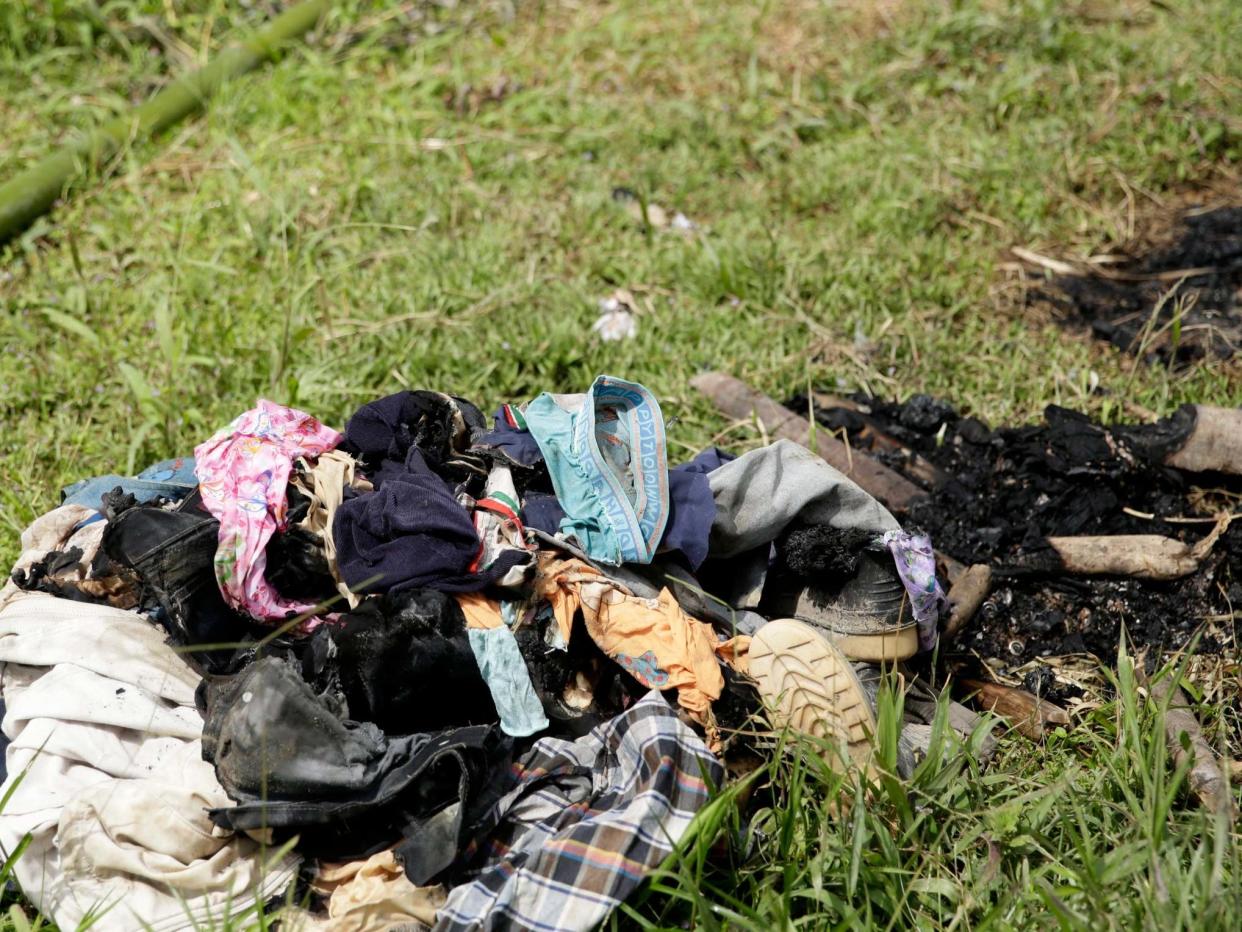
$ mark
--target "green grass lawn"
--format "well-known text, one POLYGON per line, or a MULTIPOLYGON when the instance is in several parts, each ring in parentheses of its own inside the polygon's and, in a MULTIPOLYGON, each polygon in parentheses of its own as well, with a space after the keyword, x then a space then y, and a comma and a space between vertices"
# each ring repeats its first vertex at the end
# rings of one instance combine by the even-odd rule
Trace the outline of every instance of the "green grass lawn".
MULTIPOLYGON (((662 400, 674 460, 714 442, 740 449, 760 441, 751 425, 726 425, 687 385, 705 367, 729 370, 776 396, 811 385, 897 396, 930 391, 989 421, 1031 419, 1050 401, 1120 418, 1124 399, 1163 414, 1185 401, 1242 404, 1242 366, 1212 361, 1178 373, 1132 361, 1025 308, 1007 247, 1080 258, 1122 243, 1172 204, 1242 202, 1242 4, 1235 0, 959 0, 427 3, 339 1, 323 26, 279 63, 230 85, 203 116, 127 151, 0 256, 0 563, 16 557, 18 532, 71 481, 184 452, 262 396, 302 407, 338 426, 359 403, 406 386, 451 390, 483 405, 584 388, 601 371, 645 382, 662 400), (591 330, 599 301, 620 286, 638 297, 636 338, 603 344, 591 330), (611 196, 620 185, 698 225, 689 235, 643 228, 611 196)), ((1242 922, 1238 831, 1193 809, 1166 759, 1154 710, 1130 697, 1038 747, 1007 736, 996 764, 983 772, 955 747, 909 782, 883 781, 867 804, 843 805, 836 779, 799 754, 771 766, 776 802, 744 827, 730 791, 713 804, 686 853, 617 917, 618 923, 758 928, 1237 928, 1242 922), (729 864, 706 853, 734 828, 744 833, 729 864)), ((271 13, 268 0, 31 0, 0 5, 0 180, 198 63, 271 13)))

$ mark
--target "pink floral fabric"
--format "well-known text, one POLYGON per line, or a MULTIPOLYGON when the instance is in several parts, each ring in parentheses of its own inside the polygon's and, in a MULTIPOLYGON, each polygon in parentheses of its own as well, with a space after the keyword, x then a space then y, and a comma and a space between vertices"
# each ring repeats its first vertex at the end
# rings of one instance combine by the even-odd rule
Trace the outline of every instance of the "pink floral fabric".
MULTIPOLYGON (((227 604, 262 621, 284 621, 291 615, 312 611, 313 604, 286 600, 267 582, 265 549, 273 534, 286 526, 286 490, 294 459, 301 456, 313 458, 337 446, 343 437, 308 414, 261 398, 255 408, 247 411, 195 449, 195 471, 207 510, 220 521, 219 542, 215 558, 216 577, 227 604)), ((300 627, 303 632, 311 629, 322 619, 310 619, 300 627)))

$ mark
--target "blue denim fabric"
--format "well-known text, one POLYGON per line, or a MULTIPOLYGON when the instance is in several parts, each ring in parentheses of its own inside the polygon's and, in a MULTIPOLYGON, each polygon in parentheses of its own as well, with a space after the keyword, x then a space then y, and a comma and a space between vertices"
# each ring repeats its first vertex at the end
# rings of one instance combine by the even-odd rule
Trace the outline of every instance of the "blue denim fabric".
POLYGON ((154 464, 141 472, 135 477, 108 475, 81 480, 62 489, 62 504, 76 504, 99 510, 103 496, 119 486, 124 492, 134 495, 138 503, 146 503, 158 497, 174 500, 183 499, 197 487, 198 482, 194 472, 195 461, 193 457, 179 457, 154 464))

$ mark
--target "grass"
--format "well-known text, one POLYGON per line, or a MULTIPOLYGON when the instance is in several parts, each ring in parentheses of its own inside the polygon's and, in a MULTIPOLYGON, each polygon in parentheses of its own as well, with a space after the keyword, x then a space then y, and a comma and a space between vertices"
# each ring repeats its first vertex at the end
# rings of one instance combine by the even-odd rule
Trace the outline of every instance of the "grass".
POLYGON ((1073 731, 1058 730, 1041 749, 1007 742, 1000 758, 984 771, 976 761, 979 734, 964 747, 939 720, 935 750, 908 781, 884 778, 868 791, 827 771, 816 754, 792 753, 771 763, 757 779, 774 784, 773 799, 748 826, 742 823, 727 792, 704 815, 686 854, 664 869, 624 909, 614 926, 633 920, 647 927, 742 928, 928 928, 1235 929, 1242 905, 1238 846, 1227 822, 1183 810, 1181 773, 1171 773, 1161 725, 1163 710, 1138 698, 1131 658, 1122 655, 1115 683, 1120 698, 1073 731), (751 852, 724 864, 707 859, 707 848, 721 836, 735 838, 733 851, 751 852))
MULTIPOLYGON (((898 396, 927 390, 991 421, 1032 418, 1050 401, 1117 418, 1129 401, 1164 414, 1183 401, 1242 404, 1239 364, 1209 363, 1180 373, 1138 364, 1027 311, 1005 249, 1018 244, 1052 256, 1087 256, 1126 240, 1166 203, 1236 198, 1242 142, 1242 6, 1233 1, 880 0, 725 2, 384 3, 342 0, 309 43, 224 90, 205 116, 125 153, 0 256, 0 563, 16 557, 18 532, 70 481, 185 452, 261 395, 303 407, 338 425, 361 402, 408 385, 456 392, 485 405, 585 387, 599 371, 637 378, 662 398, 674 459, 714 441, 740 449, 760 441, 751 425, 725 425, 687 386, 706 367, 728 369, 776 396, 812 384, 898 396), (641 312, 634 340, 601 344, 590 331, 598 300, 622 286, 637 295, 641 312), (611 199, 617 185, 696 221, 692 236, 642 228, 611 199)), ((722 795, 696 844, 628 906, 624 922, 772 927, 1236 927, 1242 912, 1237 836, 1190 807, 1164 758, 1153 710, 1122 691, 1123 701, 1037 749, 1011 738, 986 772, 955 751, 907 783, 884 782, 877 803, 841 810, 835 781, 803 756, 772 764, 773 804, 747 829, 722 795), (755 856, 725 869, 705 858, 713 821, 752 840, 755 856)), ((39 0, 0 6, 0 177, 7 177, 70 133, 114 114, 260 22, 273 3, 217 0, 39 0)))

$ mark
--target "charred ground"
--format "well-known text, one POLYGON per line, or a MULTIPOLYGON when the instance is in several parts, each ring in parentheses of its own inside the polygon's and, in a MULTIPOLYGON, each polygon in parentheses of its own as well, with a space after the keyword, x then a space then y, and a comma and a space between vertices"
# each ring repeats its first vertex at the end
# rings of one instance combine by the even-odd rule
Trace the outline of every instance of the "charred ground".
MULTIPOLYGON (((1211 531, 1211 515, 1240 509, 1242 481, 1233 476, 1188 473, 1159 464, 1161 426, 1106 426, 1068 409, 1050 405, 1041 424, 993 428, 975 418, 961 415, 948 403, 919 394, 900 404, 860 395, 847 399, 824 399, 814 409, 819 424, 848 436, 849 443, 929 487, 930 499, 916 506, 907 519, 930 533, 939 551, 963 562, 991 564, 997 577, 991 595, 948 650, 1004 669, 1031 671, 1032 661, 1087 653, 1113 664, 1123 629, 1133 650, 1146 649, 1152 660, 1192 644, 1197 652, 1231 658, 1236 647, 1236 611, 1242 604, 1242 524, 1232 525, 1196 574, 1172 582, 1032 573, 1020 567, 1050 536, 1160 534, 1193 543, 1211 531), (876 438, 884 434, 926 461, 920 468, 906 452, 876 438), (1204 517, 1197 524, 1166 519, 1204 517), (928 462, 938 478, 928 483, 928 462)), ((1034 693, 1074 693, 1035 667, 1034 693)), ((790 400, 793 410, 808 410, 806 397, 790 400)))

